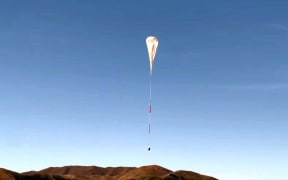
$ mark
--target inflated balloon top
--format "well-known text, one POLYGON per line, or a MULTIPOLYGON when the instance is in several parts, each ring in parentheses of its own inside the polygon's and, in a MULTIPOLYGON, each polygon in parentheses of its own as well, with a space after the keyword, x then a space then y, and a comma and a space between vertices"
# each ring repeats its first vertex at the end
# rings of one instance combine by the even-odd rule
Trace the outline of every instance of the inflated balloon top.
POLYGON ((152 36, 148 36, 146 39, 146 43, 148 51, 150 63, 150 75, 152 75, 153 66, 155 57, 157 51, 158 43, 158 39, 156 37, 152 36))

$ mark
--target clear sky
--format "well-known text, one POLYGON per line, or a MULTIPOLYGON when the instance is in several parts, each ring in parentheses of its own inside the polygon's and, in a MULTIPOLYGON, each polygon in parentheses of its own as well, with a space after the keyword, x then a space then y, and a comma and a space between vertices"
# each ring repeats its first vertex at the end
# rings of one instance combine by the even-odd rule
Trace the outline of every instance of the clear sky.
POLYGON ((196 1, 189 0, 175 1, 98 0, 51 0, 47 1, 29 0, 21 1, 0 1, 0 166, 9 169, 17 171, 39 170, 50 166, 79 165, 114 166, 139 166, 151 164, 157 164, 173 170, 183 169, 190 170, 224 179, 288 179, 288 36, 288 1, 282 0, 196 1), (148 35, 158 36, 159 46, 155 61, 152 83, 153 112, 152 117, 152 133, 148 136, 149 63, 145 40, 148 35), (151 152, 146 151, 151 146, 151 152))

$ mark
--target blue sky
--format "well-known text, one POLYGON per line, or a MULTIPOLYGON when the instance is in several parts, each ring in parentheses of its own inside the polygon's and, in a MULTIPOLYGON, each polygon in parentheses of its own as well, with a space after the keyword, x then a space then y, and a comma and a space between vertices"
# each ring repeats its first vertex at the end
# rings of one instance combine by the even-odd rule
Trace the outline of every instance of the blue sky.
POLYGON ((0 2, 0 141, 1 167, 17 171, 39 170, 50 166, 79 165, 114 166, 140 166, 150 164, 158 164, 172 170, 183 169, 190 170, 224 179, 288 179, 287 167, 288 151, 288 110, 288 22, 287 1, 244 0, 240 1, 193 1, 189 0, 177 1, 140 1, 124 0, 120 2, 111 0, 99 1, 54 0, 44 1, 29 0, 23 1, 10 0, 0 2), (148 136, 149 63, 145 40, 148 35, 158 36, 159 46, 155 62, 152 83, 153 112, 152 117, 152 134, 148 136), (152 148, 152 152, 147 152, 148 145, 152 148))

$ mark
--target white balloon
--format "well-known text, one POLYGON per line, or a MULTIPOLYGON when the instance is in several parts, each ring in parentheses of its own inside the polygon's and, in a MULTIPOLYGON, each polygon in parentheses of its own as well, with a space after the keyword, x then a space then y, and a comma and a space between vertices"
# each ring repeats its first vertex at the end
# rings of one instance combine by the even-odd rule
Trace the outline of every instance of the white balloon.
POLYGON ((150 63, 150 75, 152 75, 153 67, 154 62, 156 53, 157 52, 158 42, 157 38, 153 36, 150 36, 146 38, 146 43, 148 51, 150 63))

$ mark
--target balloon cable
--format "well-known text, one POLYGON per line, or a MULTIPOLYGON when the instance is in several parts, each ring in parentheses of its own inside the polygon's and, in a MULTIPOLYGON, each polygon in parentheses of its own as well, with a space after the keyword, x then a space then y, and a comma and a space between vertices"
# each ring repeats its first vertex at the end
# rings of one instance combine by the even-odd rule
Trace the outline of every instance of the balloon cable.
POLYGON ((151 132, 151 121, 152 107, 152 82, 151 84, 152 78, 152 73, 150 73, 150 89, 149 104, 149 136, 151 132))

